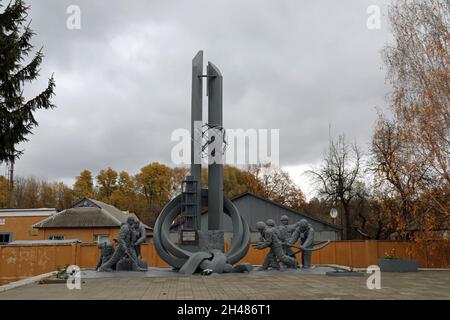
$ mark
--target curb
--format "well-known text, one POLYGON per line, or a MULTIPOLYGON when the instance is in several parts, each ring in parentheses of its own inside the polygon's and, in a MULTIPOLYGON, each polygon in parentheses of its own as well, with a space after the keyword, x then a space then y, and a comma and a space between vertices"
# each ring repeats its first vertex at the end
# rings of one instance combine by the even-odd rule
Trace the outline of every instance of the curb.
POLYGON ((51 272, 32 277, 13 282, 0 286, 0 292, 2 292, 19 287, 33 283, 56 274, 57 272, 58 271, 53 271, 51 272))

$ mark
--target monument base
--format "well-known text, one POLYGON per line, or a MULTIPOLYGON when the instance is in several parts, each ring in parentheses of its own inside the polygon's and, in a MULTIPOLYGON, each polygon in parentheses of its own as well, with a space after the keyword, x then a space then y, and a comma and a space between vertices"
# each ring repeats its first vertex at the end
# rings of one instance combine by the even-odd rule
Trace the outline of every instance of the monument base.
POLYGON ((206 231, 198 231, 198 244, 180 244, 180 248, 187 250, 191 252, 205 251, 207 252, 216 249, 224 252, 224 231, 214 230, 208 230, 206 231))
POLYGON ((199 247, 200 247, 202 251, 210 251, 214 249, 215 249, 219 250, 223 252, 224 250, 224 231, 214 230, 206 230, 208 231, 203 231, 199 232, 199 247))

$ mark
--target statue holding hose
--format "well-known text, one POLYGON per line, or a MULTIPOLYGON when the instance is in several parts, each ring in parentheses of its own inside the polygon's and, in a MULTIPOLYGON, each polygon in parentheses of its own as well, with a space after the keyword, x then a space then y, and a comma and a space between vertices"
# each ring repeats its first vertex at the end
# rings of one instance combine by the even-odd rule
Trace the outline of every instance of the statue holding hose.
POLYGON ((286 265, 293 268, 297 268, 297 261, 296 259, 285 254, 281 240, 278 237, 275 231, 270 227, 265 224, 267 223, 260 221, 256 223, 257 230, 261 233, 261 242, 257 243, 255 247, 260 250, 267 248, 271 249, 269 253, 274 255, 276 259, 277 259, 286 265))
POLYGON ((288 242, 289 245, 295 245, 296 241, 300 241, 300 247, 302 255, 302 268, 310 268, 311 264, 312 250, 314 242, 314 230, 310 224, 308 223, 306 219, 302 219, 296 224, 296 228, 288 242))

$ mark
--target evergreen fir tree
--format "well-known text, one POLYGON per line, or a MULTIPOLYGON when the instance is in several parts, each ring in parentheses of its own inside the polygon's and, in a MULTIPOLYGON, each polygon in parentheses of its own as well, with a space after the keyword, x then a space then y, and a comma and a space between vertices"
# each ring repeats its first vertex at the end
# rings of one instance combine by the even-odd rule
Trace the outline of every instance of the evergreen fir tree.
POLYGON ((26 137, 38 123, 33 115, 36 110, 54 108, 51 99, 54 94, 55 83, 53 76, 49 79, 46 89, 33 98, 27 101, 22 93, 24 85, 33 81, 39 76, 39 68, 43 58, 42 48, 36 52, 28 63, 24 62, 34 48, 30 41, 34 33, 27 21, 29 7, 21 0, 11 1, 5 8, 0 1, 0 119, 1 123, 0 132, 0 163, 5 162, 13 163, 24 151, 17 149, 18 143, 28 141, 26 137))
POLYGON ((54 108, 51 99, 54 94, 55 83, 52 75, 48 82, 47 88, 29 101, 23 95, 25 83, 30 83, 39 76, 39 68, 43 58, 42 48, 33 55, 31 59, 26 59, 32 51, 33 47, 30 41, 34 33, 27 22, 29 6, 25 5, 24 0, 12 0, 5 8, 0 1, 0 163, 5 162, 10 163, 9 190, 9 206, 13 208, 13 183, 14 179, 13 174, 14 162, 23 154, 23 150, 17 149, 19 143, 27 141, 27 137, 38 124, 34 116, 35 110, 54 108))

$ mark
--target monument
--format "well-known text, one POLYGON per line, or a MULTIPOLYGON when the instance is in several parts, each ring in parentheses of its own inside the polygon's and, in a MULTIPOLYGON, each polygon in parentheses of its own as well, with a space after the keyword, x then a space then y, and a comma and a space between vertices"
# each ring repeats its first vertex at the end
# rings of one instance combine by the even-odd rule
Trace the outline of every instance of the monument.
POLYGON ((180 273, 189 274, 196 272, 218 273, 235 271, 243 269, 232 266, 245 256, 249 248, 250 242, 250 233, 248 224, 240 215, 235 205, 223 196, 223 147, 225 130, 223 126, 223 78, 221 72, 213 63, 209 62, 206 69, 206 74, 203 74, 203 51, 199 51, 192 61, 191 131, 191 164, 190 173, 183 182, 182 193, 172 200, 164 207, 155 224, 153 240, 156 249, 160 257, 180 273), (225 214, 231 217, 233 228, 233 237, 228 251, 224 252, 224 237, 223 220, 225 214), (182 219, 179 246, 169 239, 169 228, 176 219, 182 219), (202 153, 207 150, 208 166, 208 189, 201 189, 202 153), (202 120, 203 83, 206 78, 208 105, 208 122, 204 125, 198 125, 202 120), (201 230, 201 213, 203 205, 208 207, 207 230, 201 230), (206 138, 206 142, 202 144, 201 140, 206 138))
POLYGON ((112 246, 108 245, 102 245, 98 247, 101 249, 101 256, 98 264, 96 270, 102 272, 104 271, 109 272, 114 270, 119 271, 147 271, 147 262, 137 255, 135 246, 138 246, 137 241, 140 235, 139 230, 135 228, 137 221, 132 217, 128 217, 125 223, 121 225, 118 238, 118 242, 113 252, 112 246))

